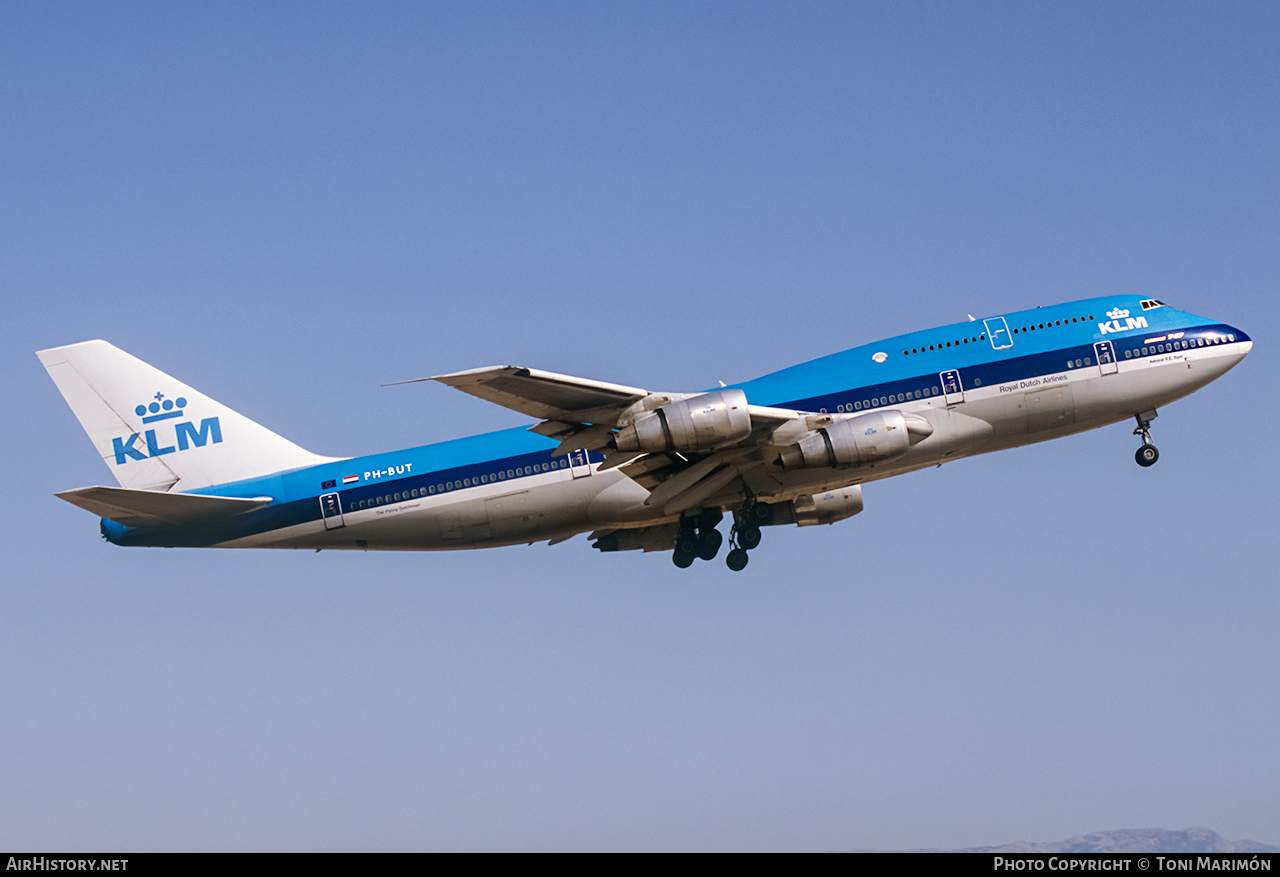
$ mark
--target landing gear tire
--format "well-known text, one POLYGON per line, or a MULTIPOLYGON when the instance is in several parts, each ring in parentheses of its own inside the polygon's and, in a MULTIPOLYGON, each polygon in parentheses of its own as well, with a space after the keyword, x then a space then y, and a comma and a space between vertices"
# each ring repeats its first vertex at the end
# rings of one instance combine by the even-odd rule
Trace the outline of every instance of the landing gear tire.
POLYGON ((1141 438, 1142 446, 1135 452, 1135 459, 1140 467, 1149 467, 1156 463, 1159 457, 1159 453, 1151 440, 1150 421, 1157 416, 1155 409, 1151 409, 1135 416, 1137 427, 1132 433, 1141 438))
POLYGON ((702 560, 709 561, 715 558, 723 542, 723 536, 718 530, 709 530, 699 539, 697 549, 697 554, 702 560))
POLYGON ((737 536, 737 542, 742 549, 750 550, 756 548, 759 544, 761 540, 761 532, 759 528, 754 526, 748 526, 739 530, 737 536))
POLYGON ((729 552, 726 558, 726 564, 730 570, 737 572, 745 568, 749 560, 749 556, 746 550, 742 548, 735 548, 729 552))
POLYGON ((696 557, 696 553, 683 551, 678 546, 672 556, 673 562, 678 568, 685 569, 692 565, 696 557))

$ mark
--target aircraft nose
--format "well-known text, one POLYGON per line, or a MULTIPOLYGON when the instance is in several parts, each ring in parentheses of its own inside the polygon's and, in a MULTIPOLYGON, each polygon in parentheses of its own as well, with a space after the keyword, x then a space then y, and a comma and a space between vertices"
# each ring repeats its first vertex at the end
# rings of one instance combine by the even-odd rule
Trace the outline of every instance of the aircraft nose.
POLYGON ((1241 357, 1248 354, 1251 351, 1253 343, 1251 338, 1245 332, 1234 327, 1230 327, 1230 333, 1234 335, 1236 343, 1240 345, 1240 353, 1241 357))

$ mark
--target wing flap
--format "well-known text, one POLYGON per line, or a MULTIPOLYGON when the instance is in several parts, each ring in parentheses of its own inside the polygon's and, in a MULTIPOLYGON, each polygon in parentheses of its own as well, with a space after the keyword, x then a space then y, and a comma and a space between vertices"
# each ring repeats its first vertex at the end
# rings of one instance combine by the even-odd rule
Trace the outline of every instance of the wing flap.
POLYGON ((239 498, 167 493, 147 490, 93 486, 66 491, 56 494, 59 498, 99 516, 116 521, 127 526, 145 526, 207 523, 249 512, 267 505, 273 501, 271 497, 239 498))

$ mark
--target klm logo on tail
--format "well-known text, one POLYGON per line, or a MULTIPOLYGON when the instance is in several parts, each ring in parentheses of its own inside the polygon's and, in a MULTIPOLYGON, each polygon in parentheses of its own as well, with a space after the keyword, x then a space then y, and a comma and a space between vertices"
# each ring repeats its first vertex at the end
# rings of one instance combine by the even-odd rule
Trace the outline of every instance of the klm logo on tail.
POLYGON ((172 432, 162 427, 149 428, 140 433, 134 433, 126 440, 112 437, 116 465, 124 465, 129 459, 142 460, 186 450, 193 446, 202 447, 210 443, 216 444, 223 442, 219 420, 216 416, 202 419, 198 428, 189 420, 182 420, 186 415, 187 400, 182 396, 173 401, 158 391, 152 402, 135 406, 135 412, 142 420, 143 425, 173 420, 172 432), (141 439, 145 444, 145 450, 137 444, 141 439))
POLYGON ((1110 322, 1099 322, 1098 325, 1102 334, 1114 333, 1141 328, 1149 328, 1146 318, 1141 316, 1136 318, 1129 316, 1130 310, 1117 308, 1106 313, 1110 322))

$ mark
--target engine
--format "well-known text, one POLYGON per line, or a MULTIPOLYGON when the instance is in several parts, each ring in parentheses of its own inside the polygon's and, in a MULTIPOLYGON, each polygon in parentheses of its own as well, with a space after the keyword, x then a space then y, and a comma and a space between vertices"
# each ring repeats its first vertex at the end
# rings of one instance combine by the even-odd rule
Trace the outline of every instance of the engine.
POLYGON ((802 496, 793 501, 797 526, 805 526, 833 523, 853 516, 863 511, 862 485, 854 485, 842 489, 819 494, 802 496))
POLYGON ((905 416, 898 410, 883 410, 848 418, 838 419, 826 426, 802 437, 800 441, 783 449, 779 461, 784 469, 864 466, 903 456, 911 446, 932 434, 933 428, 929 422, 917 416, 905 416))
POLYGON ((619 451, 661 452, 670 450, 685 451, 700 451, 713 449, 741 441, 750 435, 752 427, 745 393, 740 390, 722 390, 663 405, 652 411, 639 414, 632 423, 622 426, 616 440, 619 451))

